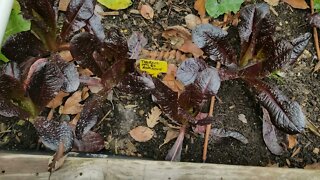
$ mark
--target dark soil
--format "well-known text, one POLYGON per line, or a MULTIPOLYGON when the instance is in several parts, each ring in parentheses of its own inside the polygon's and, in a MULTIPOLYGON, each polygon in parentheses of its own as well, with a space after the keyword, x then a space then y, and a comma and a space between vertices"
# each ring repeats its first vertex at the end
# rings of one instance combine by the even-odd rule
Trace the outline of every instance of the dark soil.
MULTIPOLYGON (((307 164, 320 162, 320 155, 312 151, 316 148, 320 148, 320 138, 307 131, 305 136, 297 135, 298 145, 281 156, 272 155, 265 145, 262 136, 262 111, 253 94, 243 82, 239 80, 223 82, 218 94, 220 101, 216 101, 214 113, 215 122, 214 126, 240 132, 249 139, 249 143, 245 145, 235 139, 225 139, 220 142, 210 142, 207 161, 209 163, 233 164, 242 165, 303 167, 307 164), (239 114, 244 114, 247 120, 246 124, 237 119, 239 114), (291 158, 292 153, 300 148, 299 153, 291 158)), ((106 103, 106 109, 111 108, 111 112, 104 121, 100 122, 94 129, 105 137, 106 149, 102 153, 133 156, 163 161, 168 151, 172 147, 174 140, 160 148, 166 134, 166 126, 160 122, 154 129, 156 134, 151 140, 144 143, 140 143, 133 140, 128 133, 132 129, 140 124, 146 126, 146 117, 151 108, 155 106, 148 94, 132 95, 121 92, 115 88, 112 103, 106 103)), ((148 39, 147 50, 159 50, 169 47, 161 36, 162 31, 168 26, 179 25, 185 25, 184 18, 189 13, 197 14, 193 8, 194 1, 188 1, 172 0, 172 4, 164 6, 160 12, 156 12, 153 21, 145 20, 141 15, 129 13, 133 9, 137 9, 138 2, 126 10, 120 12, 119 16, 105 16, 104 21, 107 29, 113 26, 120 28, 125 36, 129 37, 133 31, 143 32, 148 39)), ((303 109, 308 120, 320 127, 320 76, 319 72, 311 73, 317 61, 312 39, 306 51, 294 66, 285 72, 285 77, 277 79, 266 79, 271 83, 278 86, 289 97, 299 102, 303 109)), ((45 151, 44 147, 38 145, 38 139, 32 124, 25 122, 10 120, 1 120, 0 145, 1 150, 38 151, 45 151)), ((273 8, 278 12, 279 16, 272 15, 276 22, 277 36, 283 38, 292 39, 305 32, 311 32, 311 28, 306 23, 305 18, 310 10, 303 10, 291 9, 287 4, 281 3, 273 8)), ((191 129, 185 139, 182 154, 182 161, 195 162, 202 162, 202 151, 204 138, 193 133, 191 129)), ((168 121, 166 117, 162 116, 163 121, 168 121)))

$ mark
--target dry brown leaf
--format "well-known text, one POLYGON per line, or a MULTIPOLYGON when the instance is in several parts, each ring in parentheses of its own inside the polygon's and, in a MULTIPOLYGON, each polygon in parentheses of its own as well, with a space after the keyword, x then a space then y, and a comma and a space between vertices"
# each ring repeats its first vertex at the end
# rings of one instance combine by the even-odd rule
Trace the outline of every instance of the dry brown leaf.
POLYGON ((47 116, 47 120, 51 120, 53 117, 54 113, 54 109, 50 109, 50 111, 47 116))
POLYGON ((271 6, 277 6, 279 4, 279 0, 263 0, 271 6))
POLYGON ((76 126, 78 121, 80 118, 80 113, 78 113, 69 123, 69 124, 76 126))
POLYGON ((63 102, 62 103, 63 98, 69 95, 69 93, 66 93, 62 91, 60 91, 56 96, 56 97, 49 102, 46 107, 54 109, 61 105, 63 102))
POLYGON ((155 125, 159 123, 159 119, 162 112, 157 106, 156 106, 152 108, 150 112, 149 114, 148 112, 148 116, 146 120, 147 121, 147 125, 149 128, 153 128, 155 125))
POLYGON ((90 70, 86 68, 84 69, 80 67, 78 67, 78 71, 80 76, 88 76, 89 77, 93 75, 93 74, 90 70))
POLYGON ((64 143, 62 142, 61 141, 56 152, 51 159, 49 159, 48 167, 48 171, 51 172, 55 171, 61 167, 62 167, 67 156, 68 155, 64 155, 64 143))
POLYGON ((306 0, 281 0, 284 2, 290 5, 291 7, 299 9, 305 9, 309 8, 308 4, 304 1, 306 0))
POLYGON ((187 28, 192 30, 193 28, 200 24, 201 24, 201 19, 197 16, 193 14, 187 14, 189 15, 185 16, 185 20, 187 28))
POLYGON ((64 60, 68 62, 72 61, 73 59, 73 58, 70 51, 68 50, 63 51, 59 52, 59 54, 62 58, 64 60))
POLYGON ((133 129, 129 132, 130 136, 135 140, 139 142, 144 142, 148 141, 153 137, 154 133, 154 131, 147 127, 143 126, 139 126, 133 129))
POLYGON ((166 136, 163 143, 158 147, 161 148, 161 147, 169 142, 174 139, 178 137, 179 133, 180 132, 174 129, 170 128, 167 130, 166 136))
POLYGON ((200 16, 202 18, 206 16, 206 11, 205 6, 206 0, 196 0, 194 4, 194 10, 195 8, 198 12, 198 13, 200 16))
POLYGON ((145 4, 141 6, 140 13, 145 19, 152 19, 154 15, 154 11, 150 5, 146 4, 145 4))
POLYGON ((163 83, 171 89, 176 92, 178 92, 178 96, 179 95, 183 92, 184 88, 184 85, 179 81, 175 79, 176 75, 177 67, 175 64, 170 64, 169 63, 167 72, 166 74, 162 81, 163 83))
POLYGON ((84 87, 82 90, 81 99, 84 100, 88 98, 89 96, 89 91, 88 93, 89 89, 88 87, 84 87))
POLYGON ((67 8, 71 0, 61 0, 59 1, 59 5, 58 9, 61 11, 67 11, 67 8))
POLYGON ((304 169, 318 169, 319 171, 320 167, 320 163, 312 163, 314 164, 309 164, 304 167, 304 169))
POLYGON ((83 107, 84 106, 79 103, 83 100, 81 98, 82 92, 80 91, 76 91, 76 92, 72 94, 72 96, 67 99, 65 103, 61 113, 64 114, 77 114, 81 112, 83 107))
POLYGON ((290 149, 294 148, 297 144, 298 143, 297 138, 297 136, 295 135, 288 135, 288 148, 290 149))
POLYGON ((181 26, 170 26, 172 27, 168 27, 164 32, 163 30, 162 36, 168 40, 170 40, 172 47, 186 53, 191 53, 196 57, 202 56, 203 55, 203 51, 195 45, 192 41, 192 37, 190 32, 185 28, 181 26))
POLYGON ((152 59, 163 60, 169 61, 173 60, 178 61, 183 61, 187 59, 187 55, 178 50, 164 51, 149 51, 144 49, 141 51, 141 55, 140 58, 152 59), (174 56, 176 56, 172 59, 168 59, 170 54, 174 54, 172 53, 175 52, 174 56))

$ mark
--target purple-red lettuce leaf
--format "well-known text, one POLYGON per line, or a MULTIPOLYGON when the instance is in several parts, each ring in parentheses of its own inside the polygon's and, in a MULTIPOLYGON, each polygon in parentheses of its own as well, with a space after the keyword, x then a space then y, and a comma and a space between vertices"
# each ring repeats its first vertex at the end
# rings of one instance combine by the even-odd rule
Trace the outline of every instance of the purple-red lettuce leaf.
POLYGON ((245 79, 249 85, 253 86, 257 94, 257 97, 262 106, 267 109, 270 115, 271 120, 274 125, 281 130, 289 134, 293 134, 302 133, 306 126, 305 117, 300 106, 296 101, 292 101, 283 94, 280 90, 265 83, 259 80, 255 79, 245 79))
POLYGON ((155 87, 151 92, 152 96, 154 102, 158 104, 165 115, 169 118, 174 121, 176 121, 182 124, 195 123, 196 121, 194 117, 190 115, 186 109, 182 108, 179 104, 178 97, 178 93, 173 91, 158 79, 153 78, 153 80, 155 87))
POLYGON ((159 80, 160 79, 153 79, 153 80, 155 87, 152 91, 153 101, 157 103, 161 108, 165 115, 171 119, 176 121, 180 121, 177 119, 173 119, 177 116, 178 112, 178 93, 173 91, 159 80))
POLYGON ((1 96, 0 97, 0 118, 1 116, 8 117, 18 117, 24 119, 28 118, 31 115, 26 111, 24 110, 20 107, 11 102, 7 99, 1 96))
POLYGON ((58 0, 40 0, 42 1, 34 0, 18 0, 20 4, 22 13, 24 18, 31 20, 31 30, 36 33, 36 34, 41 40, 45 45, 47 49, 52 50, 56 50, 57 48, 56 37, 56 33, 57 29, 56 24, 57 20, 58 0))
POLYGON ((99 53, 100 53, 106 58, 110 61, 112 60, 117 61, 124 59, 128 59, 129 57, 129 51, 126 38, 123 35, 117 28, 110 28, 106 33, 106 37, 104 41, 103 47, 100 49, 99 53))
MULTIPOLYGON (((100 43, 98 39, 94 35, 87 33, 80 33, 76 35, 72 38, 71 43, 70 50, 72 55, 81 67, 88 68, 99 77, 103 76, 101 81, 107 81, 108 76, 111 76, 115 74, 109 75, 107 74, 110 73, 110 67, 113 63, 116 70, 111 71, 118 71, 120 75, 128 70, 127 67, 134 63, 129 61, 128 60, 128 49, 127 44, 125 39, 119 31, 115 29, 110 29, 107 33, 104 42, 100 43)), ((115 77, 116 80, 120 78, 115 77)))
POLYGON ((84 105, 83 109, 80 114, 80 118, 77 123, 75 130, 76 137, 78 140, 82 140, 82 139, 98 121, 102 118, 104 114, 102 109, 103 103, 107 96, 105 91, 100 91, 98 95, 94 95, 87 100, 84 105))
POLYGON ((308 44, 310 39, 312 36, 313 35, 309 32, 306 33, 292 40, 291 43, 293 46, 293 47, 290 58, 289 63, 289 65, 291 65, 295 63, 298 58, 303 52, 308 44))
POLYGON ((89 32, 92 34, 93 34, 101 41, 103 41, 105 38, 104 28, 101 22, 101 17, 100 17, 94 13, 90 19, 89 19, 85 28, 89 32))
POLYGON ((7 117, 18 117, 24 119, 25 119, 31 116, 31 117, 35 117, 38 113, 37 109, 34 105, 29 97, 25 96, 25 92, 22 85, 19 80, 5 74, 4 74, 0 76, 0 107, 1 105, 0 115, 7 117))
POLYGON ((101 150, 105 147, 104 145, 104 141, 103 137, 99 134, 95 132, 91 131, 89 131, 81 138, 83 139, 79 140, 75 138, 74 140, 73 151, 86 152, 96 152, 101 150))
POLYGON ((235 79, 240 78, 240 76, 239 71, 228 69, 226 68, 222 68, 218 70, 219 76, 221 81, 225 81, 235 79))
POLYGON ((150 94, 152 89, 156 88, 151 77, 147 74, 143 74, 139 75, 136 73, 131 73, 126 76, 123 79, 118 85, 117 87, 122 91, 128 93, 139 94, 141 93, 146 94, 150 94))
POLYGON ((201 91, 204 95, 211 96, 216 95, 220 87, 221 82, 218 71, 216 68, 212 67, 208 67, 199 73, 195 80, 194 84, 199 87, 201 91))
POLYGON ((73 145, 74 137, 72 128, 68 123, 64 121, 60 122, 54 119, 52 120, 48 120, 44 117, 42 116, 38 116, 34 123, 34 126, 37 131, 38 134, 42 143, 48 148, 55 151, 58 149, 60 143, 63 143, 65 152, 66 152, 70 151, 73 145))
POLYGON ((60 35, 61 40, 66 40, 72 34, 78 31, 86 26, 87 22, 93 15, 96 2, 96 0, 71 0, 67 8, 66 15, 66 19, 63 25, 60 35))
POLYGON ((79 74, 76 67, 74 63, 64 61, 60 56, 56 54, 55 56, 54 54, 51 61, 55 63, 63 75, 63 84, 61 88, 62 91, 69 93, 73 92, 77 90, 80 84, 79 74))
POLYGON ((33 34, 29 31, 24 31, 11 36, 7 39, 7 40, 3 45, 1 51, 9 60, 16 62, 19 64, 21 63, 30 57, 41 57, 49 53, 45 50, 43 43, 33 34))
POLYGON ((263 134, 263 138, 266 145, 272 154, 279 155, 283 154, 285 151, 284 147, 280 145, 277 134, 276 133, 276 129, 272 123, 270 119, 269 113, 266 109, 262 107, 263 113, 263 123, 262 128, 263 134))
POLYGON ((202 107, 204 101, 206 97, 205 96, 202 92, 199 86, 196 86, 195 84, 186 85, 184 90, 180 95, 178 101, 179 101, 179 105, 184 109, 188 111, 188 110, 192 110, 192 109, 196 111, 200 111, 202 107))
POLYGON ((39 68, 29 68, 34 72, 29 72, 29 76, 31 77, 26 80, 26 91, 29 96, 36 105, 41 109, 46 106, 49 101, 53 99, 60 90, 64 82, 64 76, 60 69, 59 68, 55 63, 47 61, 43 61, 42 63, 39 63, 39 68))
POLYGON ((1 70, 0 75, 4 74, 14 78, 18 80, 20 79, 21 73, 20 69, 17 63, 12 61, 10 62, 9 62, 3 65, 1 70))
MULTIPOLYGON (((90 69, 93 73, 99 76, 101 76, 104 70, 100 67, 104 64, 103 59, 102 60, 101 58, 102 62, 99 61, 100 59, 94 57, 94 53, 98 48, 100 45, 97 38, 93 35, 89 33, 85 32, 76 35, 71 39, 70 44, 70 51, 73 57, 81 67, 90 69)), ((109 63, 108 66, 109 68, 109 63)))
POLYGON ((188 58, 188 59, 182 62, 178 68, 176 75, 177 80, 181 81, 185 86, 192 84, 195 80, 198 74, 202 71, 207 67, 207 65, 202 59, 188 58))
POLYGON ((103 88, 104 86, 104 90, 109 90, 111 89, 121 82, 123 79, 125 77, 130 73, 134 71, 134 61, 133 61, 129 59, 120 59, 114 63, 111 67, 107 69, 101 77, 103 88))
POLYGON ((315 13, 311 15, 308 17, 309 24, 314 27, 320 28, 320 17, 319 13, 315 13))
POLYGON ((273 72, 279 70, 288 68, 291 65, 296 62, 298 58, 303 52, 307 45, 311 37, 311 33, 306 33, 302 35, 290 42, 284 40, 280 40, 273 43, 266 44, 265 51, 267 54, 266 60, 257 63, 253 65, 240 70, 239 75, 243 77, 249 77, 247 78, 254 77, 261 78, 265 77, 269 75, 273 72))
POLYGON ((180 161, 181 159, 181 154, 183 142, 186 129, 186 127, 184 124, 180 129, 179 134, 174 144, 170 150, 169 151, 165 159, 165 160, 170 161, 180 161))
POLYGON ((192 39, 195 44, 205 52, 205 55, 209 56, 213 61, 218 61, 222 63, 220 64, 230 67, 235 67, 237 63, 237 59, 236 54, 232 47, 228 42, 226 38, 228 34, 227 32, 220 28, 212 25, 210 24, 202 24, 195 27, 192 32, 192 39))
POLYGON ((272 36, 275 31, 275 27, 269 19, 270 12, 269 7, 266 3, 262 3, 258 4, 254 4, 248 5, 241 9, 240 14, 240 22, 238 26, 238 29, 241 42, 241 53, 240 58, 239 65, 243 67, 243 66, 247 65, 250 60, 258 60, 264 56, 261 53, 266 41, 272 41, 272 36))
POLYGON ((249 142, 247 138, 240 133, 236 131, 227 130, 222 128, 212 128, 210 133, 211 137, 210 140, 219 141, 222 139, 220 138, 226 138, 230 137, 235 139, 243 143, 243 144, 247 144, 249 142))
POLYGON ((128 46, 130 54, 130 58, 128 59, 135 59, 137 60, 142 49, 146 44, 147 46, 147 40, 142 33, 136 31, 132 33, 132 34, 128 40, 128 46))

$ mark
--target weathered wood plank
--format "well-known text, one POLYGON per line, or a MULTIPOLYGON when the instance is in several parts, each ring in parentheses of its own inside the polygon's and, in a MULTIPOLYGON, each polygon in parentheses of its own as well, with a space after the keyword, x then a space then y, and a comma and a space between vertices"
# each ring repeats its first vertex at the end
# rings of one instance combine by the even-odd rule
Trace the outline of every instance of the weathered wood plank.
MULTIPOLYGON (((51 180, 62 179, 133 179, 204 179, 289 179, 319 179, 320 175, 320 170, 289 169, 285 168, 268 168, 262 167, 240 166, 196 163, 177 163, 161 161, 136 160, 128 159, 104 158, 88 158, 68 157, 63 167, 59 170, 51 175, 51 180)), ((0 168, 1 172, 0 179, 48 179, 49 175, 47 168, 48 161, 50 157, 45 155, 7 154, 9 153, 0 153, 0 168)))

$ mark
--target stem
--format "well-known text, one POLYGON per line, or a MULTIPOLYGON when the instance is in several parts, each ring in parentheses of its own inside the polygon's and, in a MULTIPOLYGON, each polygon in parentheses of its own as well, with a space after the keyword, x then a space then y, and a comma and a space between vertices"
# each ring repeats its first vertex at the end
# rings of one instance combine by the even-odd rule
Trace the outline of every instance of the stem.
MULTIPOLYGON (((206 130, 204 143, 203 150, 203 154, 202 158, 203 162, 205 162, 207 158, 207 153, 209 138, 212 125, 210 124, 209 123, 206 127, 206 130)), ((214 106, 216 98, 215 96, 212 96, 211 99, 209 112, 208 116, 211 117, 213 116, 214 106)), ((219 61, 216 66, 217 69, 219 69, 221 65, 219 61)))

